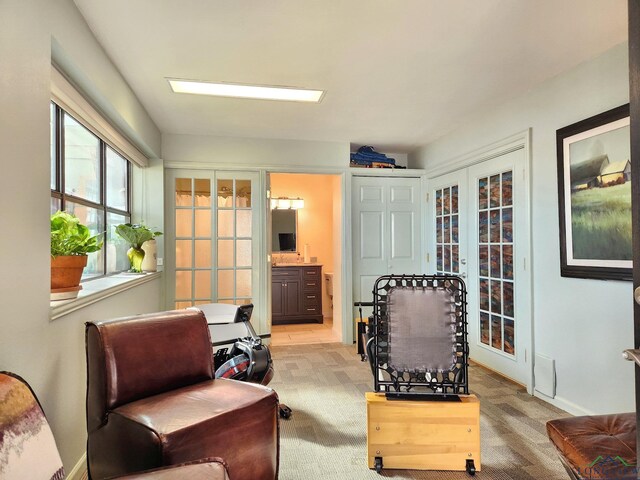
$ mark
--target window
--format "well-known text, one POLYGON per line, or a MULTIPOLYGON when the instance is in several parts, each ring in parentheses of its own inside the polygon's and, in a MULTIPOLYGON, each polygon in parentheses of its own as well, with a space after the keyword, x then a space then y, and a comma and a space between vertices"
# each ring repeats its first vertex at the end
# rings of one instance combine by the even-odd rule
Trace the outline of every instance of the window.
POLYGON ((115 232, 115 225, 130 222, 131 216, 130 210, 131 198, 130 191, 131 163, 59 106, 52 102, 50 107, 51 139, 51 212, 63 210, 76 215, 94 234, 105 233, 105 242, 101 251, 90 254, 83 275, 83 280, 94 278, 126 270, 130 267, 126 253, 129 247, 115 232))

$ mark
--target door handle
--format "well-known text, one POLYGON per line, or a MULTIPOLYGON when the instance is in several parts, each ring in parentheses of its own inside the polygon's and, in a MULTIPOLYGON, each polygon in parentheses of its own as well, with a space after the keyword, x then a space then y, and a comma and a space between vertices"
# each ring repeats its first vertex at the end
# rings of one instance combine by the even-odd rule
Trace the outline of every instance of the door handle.
POLYGON ((467 276, 466 272, 462 272, 458 275, 462 278, 465 279, 467 276))
POLYGON ((640 350, 638 349, 627 349, 623 351, 622 355, 626 360, 633 361, 639 366, 640 366, 640 350))
POLYGON ((466 265, 467 262, 466 259, 462 258, 464 259, 460 259, 460 263, 463 265, 466 265))
POLYGON ((640 305, 640 286, 634 290, 634 299, 636 303, 640 305))

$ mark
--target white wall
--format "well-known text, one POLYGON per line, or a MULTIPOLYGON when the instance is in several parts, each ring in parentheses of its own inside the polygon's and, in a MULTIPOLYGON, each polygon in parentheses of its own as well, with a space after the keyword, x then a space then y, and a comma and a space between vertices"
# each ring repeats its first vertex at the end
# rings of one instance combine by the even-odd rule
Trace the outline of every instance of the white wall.
POLYGON ((627 282, 564 278, 560 276, 558 202, 556 170, 556 130, 563 127, 628 102, 629 98, 627 45, 623 43, 597 58, 551 80, 522 96, 473 118, 464 126, 419 150, 409 158, 412 166, 429 169, 466 153, 532 127, 532 222, 534 332, 535 352, 556 359, 557 387, 556 404, 573 413, 608 413, 634 410, 634 373, 632 364, 621 359, 622 350, 633 346, 632 283, 627 282))
POLYGON ((190 135, 162 134, 162 156, 167 162, 226 164, 233 166, 269 166, 339 167, 347 168, 349 160, 349 144, 344 142, 325 142, 224 137, 190 135))
POLYGON ((48 3, 49 21, 48 29, 52 36, 50 47, 53 62, 60 67, 66 76, 88 96, 91 103, 108 118, 123 133, 129 137, 143 153, 152 158, 160 156, 161 135, 159 130, 115 66, 112 63, 94 36, 72 0, 36 0, 36 3, 48 3))
MULTIPOLYGON (((3 310, 0 319, 0 369, 12 371, 24 377, 31 385, 39 397, 50 422, 66 468, 70 471, 84 453, 86 436, 85 417, 84 321, 158 310, 160 306, 160 280, 155 280, 53 321, 49 320, 50 259, 49 230, 50 189, 49 156, 49 109, 52 36, 56 37, 64 50, 79 55, 73 58, 89 78, 96 78, 96 73, 105 74, 112 87, 102 95, 116 104, 124 98, 132 106, 131 92, 113 83, 119 74, 91 36, 71 0, 3 0, 0 5, 0 103, 2 110, 0 117, 0 201, 3 230, 0 240, 0 301, 3 310)), ((138 131, 142 138, 156 127, 151 123, 138 131)))

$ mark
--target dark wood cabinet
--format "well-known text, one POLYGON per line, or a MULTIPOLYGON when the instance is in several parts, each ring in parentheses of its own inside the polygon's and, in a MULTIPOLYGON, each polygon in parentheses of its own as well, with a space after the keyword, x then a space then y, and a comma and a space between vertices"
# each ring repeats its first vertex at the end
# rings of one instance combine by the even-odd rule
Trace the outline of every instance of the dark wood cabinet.
POLYGON ((296 265, 292 266, 276 266, 272 268, 272 325, 299 323, 322 323, 322 280, 321 275, 322 267, 317 265, 296 265))

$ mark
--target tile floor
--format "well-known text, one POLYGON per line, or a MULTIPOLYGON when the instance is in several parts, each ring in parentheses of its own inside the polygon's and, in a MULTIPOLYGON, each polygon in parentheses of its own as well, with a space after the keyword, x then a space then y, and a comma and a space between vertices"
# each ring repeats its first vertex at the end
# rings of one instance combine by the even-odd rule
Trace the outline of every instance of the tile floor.
POLYGON ((322 324, 313 323, 305 324, 278 325, 272 326, 271 337, 271 345, 278 346, 308 344, 333 343, 340 341, 338 336, 333 330, 333 325, 332 318, 325 317, 322 324))

